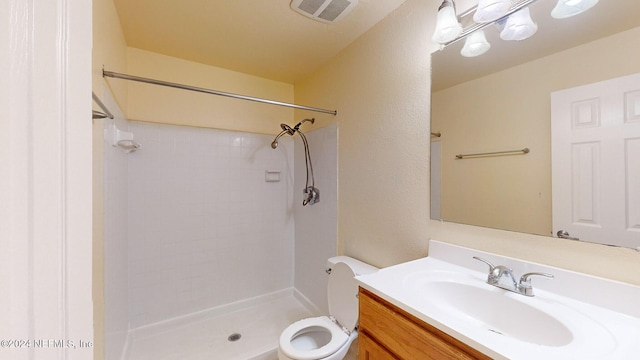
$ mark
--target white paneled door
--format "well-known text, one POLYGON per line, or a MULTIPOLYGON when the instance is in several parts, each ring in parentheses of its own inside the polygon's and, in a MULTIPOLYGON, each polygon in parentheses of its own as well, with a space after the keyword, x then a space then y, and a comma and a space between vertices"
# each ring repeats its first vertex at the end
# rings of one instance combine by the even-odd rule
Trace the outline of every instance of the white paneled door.
POLYGON ((551 93, 552 128, 553 228, 555 236, 560 231, 567 231, 566 236, 582 240, 634 248, 640 247, 640 73, 623 77, 551 93))

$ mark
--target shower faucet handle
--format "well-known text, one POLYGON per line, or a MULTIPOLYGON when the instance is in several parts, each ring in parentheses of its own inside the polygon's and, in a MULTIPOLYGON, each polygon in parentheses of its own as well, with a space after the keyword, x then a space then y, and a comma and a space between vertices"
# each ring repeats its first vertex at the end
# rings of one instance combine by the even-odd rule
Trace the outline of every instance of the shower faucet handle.
POLYGON ((310 205, 312 205, 320 201, 320 196, 319 191, 316 187, 311 186, 306 187, 303 191, 305 195, 303 201, 303 206, 310 205))

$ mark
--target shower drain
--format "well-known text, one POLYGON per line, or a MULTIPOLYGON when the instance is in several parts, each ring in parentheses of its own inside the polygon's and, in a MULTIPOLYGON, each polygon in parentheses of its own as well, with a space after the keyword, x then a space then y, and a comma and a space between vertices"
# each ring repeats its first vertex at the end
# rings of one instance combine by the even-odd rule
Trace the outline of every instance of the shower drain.
POLYGON ((237 333, 234 333, 228 336, 228 341, 233 342, 237 341, 241 338, 241 334, 237 333))

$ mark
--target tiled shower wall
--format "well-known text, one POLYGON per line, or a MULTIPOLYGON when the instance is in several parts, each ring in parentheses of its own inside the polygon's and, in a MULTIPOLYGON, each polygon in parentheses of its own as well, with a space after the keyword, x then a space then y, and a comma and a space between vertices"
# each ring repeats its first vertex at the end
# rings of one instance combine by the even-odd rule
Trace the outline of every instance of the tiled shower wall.
POLYGON ((126 342, 127 334, 129 329, 127 284, 128 280, 128 256, 127 233, 128 225, 127 210, 128 156, 118 148, 112 146, 114 124, 119 130, 128 130, 128 124, 117 104, 109 92, 105 90, 99 96, 114 115, 115 119, 105 119, 103 128, 105 136, 103 145, 104 167, 104 190, 103 194, 104 224, 103 250, 104 262, 104 315, 105 359, 120 359, 126 342))
POLYGON ((337 251, 337 126, 335 124, 310 132, 306 134, 309 145, 315 180, 315 187, 319 189, 321 201, 313 205, 302 206, 302 195, 306 180, 304 150, 303 144, 299 136, 295 136, 295 178, 294 199, 295 227, 295 288, 301 293, 324 313, 328 314, 327 293, 328 276, 325 271, 328 258, 336 256, 337 251))
POLYGON ((293 199, 293 142, 291 138, 282 138, 276 151, 270 145, 274 136, 205 129, 133 122, 128 126, 143 149, 128 155, 128 288, 130 329, 287 288, 293 286, 293 252, 294 242, 293 199), (265 182, 266 170, 279 172, 280 182, 265 182))

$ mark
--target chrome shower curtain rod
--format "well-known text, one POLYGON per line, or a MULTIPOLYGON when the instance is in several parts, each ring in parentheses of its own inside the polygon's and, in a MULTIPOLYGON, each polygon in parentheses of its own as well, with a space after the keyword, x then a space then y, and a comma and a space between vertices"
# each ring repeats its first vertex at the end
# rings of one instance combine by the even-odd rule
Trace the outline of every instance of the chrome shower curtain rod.
POLYGON ((299 109, 330 114, 337 115, 337 111, 333 110, 329 110, 311 107, 299 105, 283 102, 265 99, 224 92, 175 83, 152 79, 129 75, 103 70, 103 77, 109 77, 145 83, 169 87, 222 96, 251 101, 299 109))
POLYGON ((98 111, 93 110, 92 113, 92 118, 95 119, 100 119, 105 118, 114 119, 113 115, 99 98, 93 91, 92 93, 92 97, 93 99, 104 112, 105 113, 102 113, 98 111))

